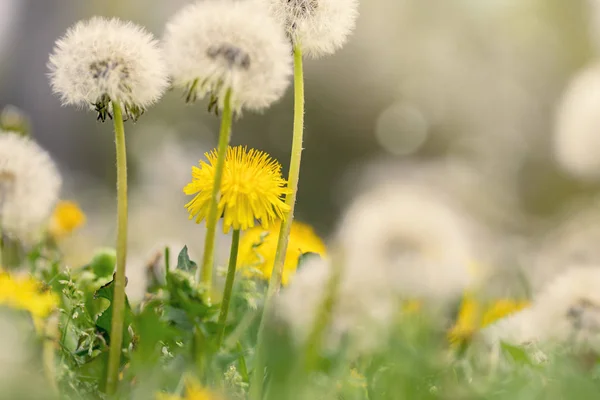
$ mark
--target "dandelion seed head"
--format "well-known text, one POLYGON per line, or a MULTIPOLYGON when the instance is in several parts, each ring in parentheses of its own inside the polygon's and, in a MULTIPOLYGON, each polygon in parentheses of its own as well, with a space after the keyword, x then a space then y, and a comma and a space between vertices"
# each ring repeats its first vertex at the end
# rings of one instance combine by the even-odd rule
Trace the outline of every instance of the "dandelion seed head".
POLYGON ((463 214, 449 202, 445 201, 442 194, 417 185, 407 184, 381 186, 360 196, 347 210, 339 231, 339 239, 351 272, 360 279, 381 280, 394 286, 394 290, 408 298, 446 299, 460 295, 464 289, 475 281, 476 275, 473 267, 476 257, 471 236, 470 223, 463 214))
POLYGON ((59 173, 49 154, 33 141, 14 133, 0 132, 0 229, 6 234, 12 235, 21 240, 27 242, 37 237, 40 229, 48 219, 58 198, 62 181, 59 173))
POLYGON ((596 349, 600 348, 600 293, 598 289, 600 285, 600 266, 579 266, 570 268, 559 275, 542 290, 533 296, 532 307, 514 315, 512 319, 503 323, 487 332, 487 336, 499 340, 515 341, 520 344, 533 341, 541 343, 568 343, 575 346, 590 346, 596 349))
POLYGON ((452 328, 448 331, 448 338, 453 347, 469 341, 470 341, 474 334, 481 329, 510 316, 529 306, 529 302, 525 300, 520 300, 507 298, 503 298, 485 301, 472 293, 467 292, 463 297, 456 322, 452 328))
POLYGON ((567 87, 557 110, 553 143, 555 156, 560 166, 567 172, 577 178, 584 180, 597 180, 600 176, 600 135, 598 135, 600 128, 600 64, 588 68, 574 77, 567 87))
POLYGON ((114 18, 94 17, 88 20, 80 21, 70 28, 63 37, 58 40, 48 62, 50 81, 53 91, 59 95, 64 105, 72 105, 93 109, 104 108, 104 112, 110 112, 110 101, 119 101, 127 114, 135 118, 145 109, 156 102, 163 94, 168 84, 166 67, 159 44, 150 33, 140 26, 114 18))
POLYGON ((538 342, 539 338, 535 324, 534 315, 535 311, 530 307, 523 309, 497 321, 482 329, 480 337, 486 342, 490 344, 497 343, 501 341, 518 345, 524 345, 538 342))
POLYGON ((344 45, 355 26, 358 13, 358 0, 260 0, 269 7, 272 14, 276 19, 282 25, 294 45, 298 45, 308 57, 316 58, 333 53, 344 45))
POLYGON ((219 108, 223 109, 226 91, 231 90, 231 107, 239 113, 243 108, 258 111, 264 109, 282 97, 289 84, 289 78, 291 74, 291 54, 289 45, 281 28, 256 1, 210 0, 202 0, 189 5, 176 14, 167 25, 164 37, 164 48, 174 86, 185 89, 189 101, 210 96, 216 98, 219 108))
MULTIPOLYGON (((362 353, 371 351, 384 343, 398 305, 397 298, 388 288, 378 282, 356 280, 344 264, 333 307, 331 323, 325 335, 325 348, 336 349, 347 339, 352 352, 362 353)), ((315 258, 308 260, 301 270, 296 274, 290 284, 277 300, 277 316, 288 324, 295 340, 301 343, 305 341, 314 323, 327 292, 329 282, 333 269, 329 258, 315 258)))
MULTIPOLYGON (((224 233, 228 233, 231 228, 236 229, 246 230, 255 226, 255 221, 260 220, 263 228, 267 228, 275 221, 283 218, 290 207, 282 200, 282 196, 289 192, 286 186, 287 182, 281 175, 281 166, 266 153, 252 149, 248 150, 244 146, 228 147, 225 162, 218 206, 218 214, 223 216, 224 233)), ((218 151, 214 150, 210 153, 205 153, 209 162, 201 161, 199 167, 192 167, 192 182, 185 186, 184 193, 195 197, 186 205, 190 219, 195 219, 198 224, 206 218, 209 212, 218 151)))

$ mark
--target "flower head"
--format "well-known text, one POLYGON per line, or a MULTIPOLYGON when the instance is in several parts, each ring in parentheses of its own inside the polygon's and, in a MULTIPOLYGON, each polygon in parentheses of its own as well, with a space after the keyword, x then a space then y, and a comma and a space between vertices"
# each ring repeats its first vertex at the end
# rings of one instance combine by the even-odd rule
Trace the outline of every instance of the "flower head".
MULTIPOLYGON (((378 280, 361 279, 366 275, 357 275, 344 263, 342 269, 332 312, 332 321, 324 335, 325 345, 328 349, 336 349, 349 338, 351 350, 359 353, 368 352, 379 347, 385 341, 399 303, 397 298, 385 283, 378 280)), ((276 316, 288 324, 295 340, 302 343, 307 339, 327 292, 333 271, 332 260, 325 258, 321 259, 316 257, 307 260, 300 271, 296 274, 287 288, 278 296, 276 316)))
POLYGON ((519 311, 529 306, 529 302, 524 300, 506 299, 497 299, 486 304, 482 304, 476 297, 469 293, 464 296, 461 304, 457 320, 455 324, 448 333, 448 337, 453 346, 468 341, 478 330, 519 311))
POLYGON ((161 393, 157 395, 156 399, 159 400, 219 400, 222 398, 211 391, 207 390, 194 380, 188 377, 186 378, 185 391, 185 395, 186 396, 182 397, 175 395, 161 393))
POLYGON ((116 18, 108 19, 100 17, 94 17, 88 20, 78 22, 68 30, 62 38, 58 40, 48 62, 50 80, 53 91, 60 96, 63 104, 95 109, 103 121, 110 113, 112 101, 118 101, 122 106, 126 115, 135 119, 149 106, 156 102, 162 95, 168 84, 165 63, 157 41, 143 28, 131 22, 125 22, 116 18))
POLYGON ((35 237, 38 231, 48 218, 58 198, 62 180, 56 167, 48 153, 41 148, 35 142, 16 133, 6 133, 0 132, 0 226, 3 232, 12 235, 21 240, 29 240, 35 237))
MULTIPOLYGON (((265 229, 275 220, 282 219, 289 208, 280 197, 288 192, 286 181, 281 175, 281 166, 266 153, 252 149, 248 151, 245 147, 237 146, 228 148, 220 191, 221 196, 218 205, 218 213, 224 217, 223 225, 226 234, 231 228, 245 230, 253 227, 257 218, 265 229)), ((200 161, 200 167, 192 167, 192 182, 185 186, 183 193, 196 196, 186 206, 190 215, 190 219, 195 218, 198 224, 208 215, 214 179, 217 152, 214 150, 205 154, 209 162, 200 161)))
MULTIPOLYGON (((255 227, 250 229, 244 233, 241 239, 238 257, 238 265, 244 267, 251 275, 253 270, 259 270, 261 279, 269 280, 272 272, 280 227, 282 221, 278 221, 267 230, 260 227, 255 227)), ((289 242, 284 263, 284 268, 282 278, 282 284, 287 285, 291 277, 296 271, 300 256, 306 253, 314 253, 324 257, 326 253, 326 248, 322 240, 318 237, 310 226, 294 220, 292 223, 289 242)))
POLYGON ((520 344, 533 341, 545 343, 551 342, 568 343, 575 345, 591 346, 596 350, 600 349, 600 293, 598 289, 600 285, 600 268, 596 266, 572 267, 559 275, 541 291, 534 295, 531 307, 516 314, 504 323, 493 324, 484 332, 487 339, 493 341, 502 340, 520 344))
POLYGON ((597 133, 600 129, 600 115, 597 111, 600 107, 600 65, 595 65, 585 70, 574 78, 567 87, 559 106, 556 118, 556 123, 553 141, 555 156, 561 167, 575 177, 586 180, 600 178, 600 155, 597 151, 600 147, 600 137, 597 133))
POLYGON ((43 318, 49 315, 58 305, 58 298, 54 292, 43 291, 41 283, 32 278, 23 276, 12 276, 5 272, 0 272, 0 304, 8 306, 12 308, 28 311, 33 317, 39 318, 43 318))
POLYGON ((314 58, 333 53, 344 45, 349 35, 354 29, 358 12, 358 0, 262 0, 269 8, 272 14, 284 27, 293 44, 299 46, 306 55, 314 58))
POLYGON ((381 185, 360 197, 347 209, 338 235, 350 272, 362 277, 357 279, 383 282, 405 297, 411 299, 420 298, 445 300, 461 294, 467 286, 473 283, 474 277, 471 267, 476 258, 471 238, 470 225, 464 215, 449 202, 444 200, 443 193, 430 190, 419 185, 407 184, 381 185))
POLYGON ((56 239, 63 237, 70 234, 86 222, 86 216, 76 203, 71 201, 59 201, 55 208, 50 222, 49 231, 50 235, 56 239))
POLYGON ((185 89, 188 93, 188 101, 210 95, 221 109, 224 105, 225 93, 231 89, 231 107, 238 112, 243 108, 254 110, 264 109, 282 97, 288 85, 291 72, 291 57, 289 45, 281 28, 256 1, 213 0, 202 0, 189 5, 178 12, 167 25, 164 40, 165 51, 174 85, 185 89))

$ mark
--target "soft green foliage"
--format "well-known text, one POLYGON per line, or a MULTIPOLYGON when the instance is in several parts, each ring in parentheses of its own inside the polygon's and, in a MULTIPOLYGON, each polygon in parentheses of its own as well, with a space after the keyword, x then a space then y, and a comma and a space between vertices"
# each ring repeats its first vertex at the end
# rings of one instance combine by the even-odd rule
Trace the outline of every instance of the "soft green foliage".
MULTIPOLYGON (((506 342, 491 346, 475 340, 459 352, 447 343, 447 319, 424 309, 417 313, 399 315, 392 328, 392 334, 382 338, 377 350, 367 354, 353 352, 350 341, 331 350, 315 336, 307 343, 297 343, 286 325, 277 318, 268 317, 266 327, 267 350, 264 399, 323 400, 468 399, 559 399, 564 398, 595 399, 600 388, 600 366, 597 355, 590 350, 572 349, 567 346, 543 349, 532 346, 520 347, 506 342)), ((193 377, 202 385, 224 394, 226 399, 246 399, 251 381, 258 321, 266 288, 264 282, 237 277, 223 347, 216 348, 215 333, 219 304, 208 304, 203 301, 203 290, 194 279, 194 265, 185 248, 179 252, 178 266, 153 265, 154 279, 141 303, 127 307, 125 336, 118 398, 151 399, 159 392, 182 393, 185 377, 193 377)), ((107 362, 113 281, 106 266, 115 264, 105 250, 85 266, 74 270, 62 269, 56 251, 43 244, 28 259, 34 273, 61 297, 57 337, 38 338, 40 345, 51 343, 54 347, 54 372, 39 379, 49 388, 55 380, 61 399, 106 399, 103 385, 107 362)), ((41 396, 37 388, 19 385, 19 398, 57 398, 50 389, 41 396)), ((27 362, 41 370, 43 362, 39 356, 27 362)), ((326 328, 314 330, 313 334, 323 338, 326 328)), ((330 309, 334 306, 330 297, 322 303, 330 309)), ((325 312, 322 317, 326 327, 328 319, 325 312)))

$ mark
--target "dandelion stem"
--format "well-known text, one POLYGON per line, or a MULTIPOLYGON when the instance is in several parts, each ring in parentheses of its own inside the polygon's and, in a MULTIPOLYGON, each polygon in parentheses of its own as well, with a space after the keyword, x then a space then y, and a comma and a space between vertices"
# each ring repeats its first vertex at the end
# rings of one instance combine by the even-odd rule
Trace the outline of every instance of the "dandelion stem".
POLYGON ((231 89, 228 89, 225 95, 223 112, 219 136, 217 162, 215 167, 213 188, 211 198, 211 202, 206 222, 206 232, 204 250, 201 273, 201 282, 205 287, 204 301, 210 301, 210 294, 212 283, 212 276, 214 260, 214 253, 216 230, 219 215, 218 211, 219 195, 227 150, 229 143, 232 123, 231 96, 231 89))
POLYGON ((302 52, 300 48, 297 44, 294 48, 294 118, 292 148, 288 178, 288 187, 292 190, 286 196, 286 204, 291 208, 282 222, 279 234, 273 269, 267 293, 267 301, 280 290, 283 270, 286 253, 293 220, 298 187, 302 149, 304 125, 304 86, 302 52))
POLYGON ((282 222, 279 234, 272 274, 270 279, 258 333, 257 344, 250 396, 251 400, 260 400, 262 396, 265 363, 264 346, 264 332, 267 319, 271 312, 272 298, 280 289, 284 263, 293 219, 298 187, 304 128, 304 85, 302 52, 299 45, 294 45, 294 120, 291 157, 288 178, 288 186, 292 191, 286 195, 286 204, 291 208, 282 222))
POLYGON ((122 350, 123 330, 125 310, 125 289, 126 279, 125 270, 126 266, 127 244, 128 201, 127 196, 127 168, 125 135, 121 108, 119 103, 113 101, 114 123, 116 147, 117 175, 117 235, 116 258, 116 271, 114 279, 114 289, 112 305, 113 309, 110 342, 106 388, 108 393, 112 394, 116 391, 122 350))
POLYGON ((327 288, 309 334, 306 341, 302 367, 304 373, 310 373, 317 364, 325 331, 331 319, 342 271, 339 260, 333 260, 331 266, 332 268, 329 280, 327 284, 327 288))
POLYGON ((233 232, 230 255, 228 269, 225 286, 222 299, 220 312, 218 322, 217 347, 220 348, 224 337, 227 318, 233 287, 236 271, 237 260, 240 236, 240 230, 236 228, 233 232))

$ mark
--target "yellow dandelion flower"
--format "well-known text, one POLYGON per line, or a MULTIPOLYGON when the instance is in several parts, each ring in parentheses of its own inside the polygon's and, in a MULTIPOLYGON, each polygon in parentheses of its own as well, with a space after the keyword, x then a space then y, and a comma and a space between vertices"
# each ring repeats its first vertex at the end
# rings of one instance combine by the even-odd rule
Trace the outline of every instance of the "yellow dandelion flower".
POLYGON ((156 400, 221 400, 221 397, 210 391, 204 388, 199 384, 195 381, 191 379, 186 379, 185 392, 185 396, 183 397, 171 394, 161 393, 157 394, 156 400))
MULTIPOLYGON (((240 241, 238 257, 238 265, 245 269, 247 276, 252 276, 257 270, 261 273, 260 277, 269 280, 272 272, 281 222, 282 221, 278 221, 267 230, 260 227, 255 227, 245 232, 240 241)), ((326 253, 326 248, 323 242, 309 225, 294 220, 292 224, 288 246, 284 263, 284 268, 282 278, 282 284, 286 286, 291 277, 297 269, 299 257, 305 253, 316 253, 323 257, 326 253)))
POLYGON ((71 233, 86 223, 86 216, 80 208, 77 203, 70 201, 59 201, 55 208, 50 222, 49 229, 50 235, 56 239, 63 237, 71 233))
POLYGON ((423 305, 421 301, 414 299, 410 299, 412 300, 405 300, 402 304, 402 312, 408 315, 412 315, 417 313, 421 310, 423 305))
MULTIPOLYGON (((281 198, 290 191, 286 187, 287 182, 281 175, 281 165, 266 153, 253 149, 247 150, 244 146, 228 147, 223 174, 218 207, 219 214, 224 218, 223 228, 226 234, 231 228, 244 230, 254 227, 256 220, 260 220, 263 227, 267 228, 275 220, 282 219, 289 208, 281 198)), ((183 193, 196 196, 186 206, 191 219, 195 218, 197 224, 208 216, 214 180, 215 167, 217 159, 217 150, 205 154, 209 162, 200 161, 200 167, 192 167, 192 182, 185 186, 183 193)))
POLYGON ((12 308, 26 310, 35 318, 44 318, 50 314, 58 305, 58 298, 56 294, 51 292, 42 290, 41 283, 34 279, 29 277, 14 277, 5 272, 0 272, 0 305, 5 305, 12 308))
POLYGON ((459 312, 456 323, 450 330, 448 334, 449 340, 453 346, 457 346, 469 341, 476 331, 489 325, 496 321, 522 309, 529 306, 529 302, 525 300, 503 299, 496 300, 485 306, 479 302, 472 294, 465 294, 459 312))

